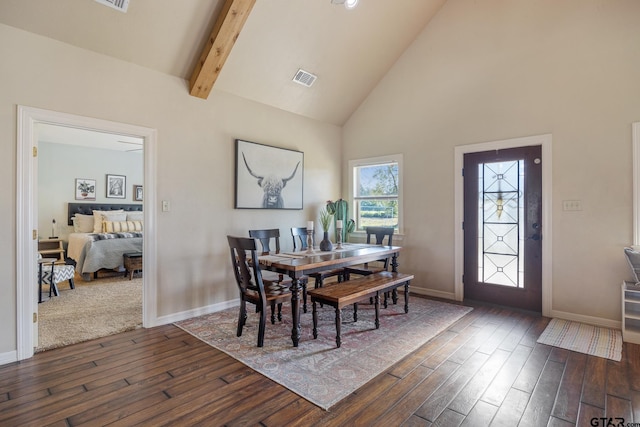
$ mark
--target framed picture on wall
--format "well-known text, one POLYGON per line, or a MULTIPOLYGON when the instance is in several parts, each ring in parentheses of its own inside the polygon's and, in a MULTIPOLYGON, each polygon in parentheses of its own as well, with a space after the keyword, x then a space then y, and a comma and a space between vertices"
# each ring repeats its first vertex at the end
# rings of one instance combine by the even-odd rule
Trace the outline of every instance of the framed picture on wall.
POLYGON ((124 199, 126 196, 126 177, 121 175, 112 175, 108 174, 106 177, 106 198, 119 198, 124 199))
POLYGON ((75 178, 75 200, 96 200, 96 192, 95 194, 96 186, 96 181, 91 179, 75 178))
POLYGON ((303 209, 303 176, 304 156, 303 152, 275 147, 242 140, 236 140, 235 209, 303 209))
POLYGON ((133 200, 136 201, 143 201, 143 186, 141 185, 134 185, 133 188, 133 200))

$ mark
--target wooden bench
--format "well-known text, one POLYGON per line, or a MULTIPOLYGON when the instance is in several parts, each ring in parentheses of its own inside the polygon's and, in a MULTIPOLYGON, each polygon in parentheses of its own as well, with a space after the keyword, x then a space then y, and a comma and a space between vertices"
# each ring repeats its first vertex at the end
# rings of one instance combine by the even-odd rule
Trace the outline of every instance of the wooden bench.
POLYGON ((366 276, 334 284, 330 286, 314 289, 307 291, 312 303, 313 329, 313 337, 317 339, 317 303, 326 304, 335 308, 336 336, 337 347, 341 347, 341 324, 342 320, 341 309, 345 306, 354 304, 354 321, 357 321, 357 302, 374 297, 375 308, 375 327, 379 329, 379 316, 380 294, 404 286, 404 294, 405 300, 404 311, 408 314, 409 284, 414 277, 413 275, 394 272, 383 271, 366 276))

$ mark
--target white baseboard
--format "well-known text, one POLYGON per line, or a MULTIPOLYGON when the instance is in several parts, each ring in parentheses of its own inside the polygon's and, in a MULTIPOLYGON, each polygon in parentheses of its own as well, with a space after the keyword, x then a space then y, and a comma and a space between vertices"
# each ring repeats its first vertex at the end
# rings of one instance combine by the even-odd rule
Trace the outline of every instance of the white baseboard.
POLYGON ((154 323, 154 326, 158 326, 172 323, 203 315, 214 313, 231 307, 238 306, 240 302, 239 298, 199 308, 181 312, 175 313, 165 316, 158 317, 154 323))
MULTIPOLYGON (((451 292, 447 292, 441 291, 425 288, 413 286, 410 286, 410 292, 415 294, 422 295, 451 300, 455 300, 455 294, 451 292)), ((400 288, 399 291, 400 293, 400 288)))
POLYGON ((619 329, 620 330, 622 326, 622 322, 613 320, 596 317, 589 316, 566 312, 555 310, 551 310, 551 317, 572 321, 603 327, 615 329, 619 329))
POLYGON ((17 351, 11 351, 4 353, 0 353, 0 365, 2 365, 18 361, 17 356, 17 351))

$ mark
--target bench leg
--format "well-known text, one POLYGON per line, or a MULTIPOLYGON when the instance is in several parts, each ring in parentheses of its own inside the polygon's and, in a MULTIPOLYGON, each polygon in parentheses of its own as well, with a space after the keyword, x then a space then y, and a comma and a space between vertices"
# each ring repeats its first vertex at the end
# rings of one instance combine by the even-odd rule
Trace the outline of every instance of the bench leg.
POLYGON ((398 295, 397 288, 394 288, 392 292, 392 296, 393 304, 396 305, 398 301, 398 295))
POLYGON ((379 329, 380 323, 379 321, 380 297, 378 292, 377 291, 374 299, 375 301, 375 325, 376 329, 379 329))
POLYGON ((336 314, 335 318, 336 324, 336 342, 338 349, 341 345, 341 321, 342 323, 341 309, 336 307, 336 314))
POLYGON ((405 304, 404 308, 406 314, 407 313, 409 312, 409 287, 410 283, 411 282, 407 281, 404 286, 404 292, 405 304))
POLYGON ((312 299, 312 308, 313 328, 313 335, 314 339, 317 339, 317 305, 316 301, 312 299))
POLYGON ((358 303, 354 303, 353 306, 353 316, 354 322, 357 322, 357 317, 358 303))

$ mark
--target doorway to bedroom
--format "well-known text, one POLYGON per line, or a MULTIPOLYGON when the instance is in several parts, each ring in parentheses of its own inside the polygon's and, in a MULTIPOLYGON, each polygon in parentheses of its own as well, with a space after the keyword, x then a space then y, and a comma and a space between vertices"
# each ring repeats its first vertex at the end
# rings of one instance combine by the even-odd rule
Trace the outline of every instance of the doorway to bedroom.
POLYGON ((38 138, 38 251, 47 257, 47 248, 55 246, 64 250, 56 262, 75 266, 74 288, 69 282, 58 283, 58 296, 49 296, 49 287, 44 285, 44 295, 40 295, 37 352, 93 339, 137 328, 142 325, 142 272, 138 270, 129 274, 124 270, 124 254, 142 254, 143 236, 143 173, 144 139, 136 136, 122 135, 39 122, 36 126, 38 138), (109 233, 110 239, 98 239, 96 233, 115 230, 121 233, 109 233), (108 214, 91 213, 91 208, 100 206, 108 210, 108 214), (110 225, 110 230, 103 229, 104 225, 110 225))
MULTIPOLYGON (((120 136, 138 138, 144 141, 140 167, 143 171, 139 183, 122 179, 123 193, 106 189, 110 178, 105 175, 128 176, 113 170, 101 177, 103 188, 99 188, 97 174, 94 191, 110 201, 140 203, 129 199, 142 195, 143 219, 145 223, 143 244, 144 260, 144 276, 135 280, 141 281, 141 307, 143 327, 156 326, 156 264, 155 207, 156 130, 139 126, 18 105, 17 124, 17 168, 16 193, 18 212, 16 218, 16 270, 17 274, 16 289, 17 359, 22 360, 31 357, 38 346, 39 316, 38 292, 37 267, 39 235, 47 238, 63 232, 53 226, 53 217, 39 219, 39 198, 48 195, 38 187, 38 177, 45 169, 39 170, 39 125, 47 124, 120 136), (134 189, 132 185, 144 185, 144 192, 134 189)), ((69 201, 80 202, 84 200, 76 200, 76 178, 90 180, 91 176, 75 176, 75 170, 65 196, 69 201)), ((56 218, 56 226, 68 231, 73 229, 68 225, 66 213, 60 219, 56 218)), ((76 296, 78 288, 68 291, 69 285, 63 282, 61 292, 76 296)), ((114 280, 124 279, 124 273, 114 272, 114 280)), ((118 322, 117 317, 110 313, 106 322, 118 322)), ((77 303, 74 308, 78 311, 85 304, 77 303)), ((66 212, 66 202, 62 200, 62 211, 66 212)))

